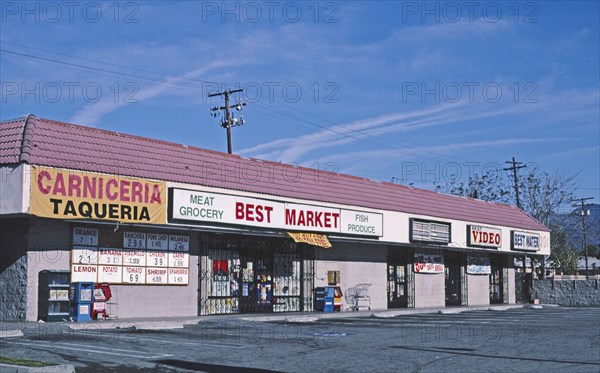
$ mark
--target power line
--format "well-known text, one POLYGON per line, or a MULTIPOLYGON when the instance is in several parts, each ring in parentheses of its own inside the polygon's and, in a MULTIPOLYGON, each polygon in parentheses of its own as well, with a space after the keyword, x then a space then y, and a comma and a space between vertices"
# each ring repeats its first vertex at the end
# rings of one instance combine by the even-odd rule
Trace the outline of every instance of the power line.
MULTIPOLYGON (((288 119, 292 119, 302 124, 307 124, 346 137, 350 137, 362 142, 376 145, 387 144, 385 145, 405 146, 401 144, 393 141, 379 139, 363 130, 360 131, 352 129, 342 125, 316 116, 312 114, 283 103, 278 106, 286 106, 287 108, 335 126, 340 128, 340 131, 316 123, 299 117, 282 110, 277 110, 259 102, 254 103, 264 106, 265 110, 272 112, 276 112, 288 119), (366 140, 365 136, 374 139, 374 141, 366 140), (351 135, 353 133, 360 136, 351 135)), ((4 49, 0 49, 2 51, 24 57, 90 70, 119 76, 132 77, 143 80, 171 86, 182 87, 192 89, 200 89, 204 88, 196 85, 183 84, 180 82, 172 82, 150 77, 137 75, 75 63, 24 53, 17 52, 4 49)), ((161 75, 168 78, 182 81, 199 82, 205 84, 213 84, 210 82, 193 78, 163 73, 95 60, 28 46, 21 44, 0 40, 3 44, 9 44, 44 52, 109 66, 132 70, 157 75, 161 75)), ((426 157, 421 154, 404 149, 396 149, 397 151, 408 155, 419 156, 424 159, 435 161, 443 160, 442 161, 454 160, 470 161, 461 158, 449 156, 426 157)), ((264 98, 262 91, 259 100, 264 98)))
MULTIPOLYGON (((206 84, 214 83, 189 77, 167 74, 149 70, 136 68, 122 65, 99 61, 27 46, 22 44, 9 42, 0 39, 2 43, 14 45, 30 49, 78 59, 103 65, 132 70, 165 77, 161 78, 145 76, 85 65, 80 63, 74 63, 51 58, 43 57, 31 54, 13 51, 0 48, 1 52, 7 53, 15 55, 68 66, 120 76, 131 77, 142 80, 177 87, 182 87, 190 89, 203 89, 203 87, 192 84, 185 84, 186 81, 193 83, 196 82, 206 84), (170 81, 166 79, 177 80, 175 81, 170 81)), ((265 110, 269 111, 271 116, 276 113, 285 118, 294 120, 302 124, 313 126, 344 137, 349 137, 361 142, 379 146, 382 144, 402 147, 395 149, 397 152, 436 162, 441 161, 462 161, 473 162, 470 160, 451 156, 439 155, 432 151, 428 152, 430 156, 424 156, 418 152, 405 149, 403 144, 385 139, 380 139, 369 133, 369 129, 365 130, 356 130, 334 122, 316 116, 312 114, 291 106, 284 103, 279 104, 304 115, 312 117, 329 124, 336 126, 336 129, 331 128, 300 117, 280 109, 271 107, 258 101, 254 103, 265 108, 265 110)), ((265 98, 262 91, 258 99, 261 100, 265 98)))

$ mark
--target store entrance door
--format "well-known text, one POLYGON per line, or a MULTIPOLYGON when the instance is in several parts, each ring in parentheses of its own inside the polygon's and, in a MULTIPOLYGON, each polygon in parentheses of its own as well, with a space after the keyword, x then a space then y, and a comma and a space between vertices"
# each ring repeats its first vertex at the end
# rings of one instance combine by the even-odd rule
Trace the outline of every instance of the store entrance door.
POLYGON ((462 267, 461 256, 446 256, 445 275, 445 302, 446 306, 457 306, 461 305, 462 293, 461 275, 462 267))
POLYGON ((272 249, 271 245, 266 245, 262 242, 247 242, 242 246, 241 259, 242 268, 241 285, 240 313, 263 313, 272 312, 273 278, 272 249))
POLYGON ((407 264, 406 255, 403 253, 399 255, 393 255, 390 253, 388 260, 388 271, 387 275, 388 279, 388 308, 404 308, 408 307, 408 293, 407 264))
POLYGON ((500 257, 491 257, 491 272, 489 278, 490 304, 500 304, 504 302, 504 297, 503 290, 504 286, 503 281, 503 270, 500 257))

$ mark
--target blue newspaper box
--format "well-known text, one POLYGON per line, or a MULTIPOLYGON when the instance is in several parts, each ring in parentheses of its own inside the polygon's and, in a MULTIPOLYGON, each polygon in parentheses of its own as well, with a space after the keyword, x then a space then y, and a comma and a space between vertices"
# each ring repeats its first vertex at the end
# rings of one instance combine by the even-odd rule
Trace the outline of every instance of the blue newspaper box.
POLYGON ((88 322, 92 320, 92 308, 94 300, 93 296, 94 288, 94 282, 77 282, 71 284, 71 316, 74 322, 88 322))
POLYGON ((324 287, 318 287, 316 288, 315 289, 315 297, 314 310, 317 311, 324 311, 324 307, 325 289, 324 287))
POLYGON ((325 287, 324 306, 323 312, 332 312, 335 310, 334 309, 335 287, 325 287))

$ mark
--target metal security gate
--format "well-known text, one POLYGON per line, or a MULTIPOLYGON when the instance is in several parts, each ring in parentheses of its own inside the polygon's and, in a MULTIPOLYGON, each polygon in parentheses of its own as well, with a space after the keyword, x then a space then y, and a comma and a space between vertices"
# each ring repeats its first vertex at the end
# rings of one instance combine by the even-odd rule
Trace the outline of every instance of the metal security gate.
POLYGON ((311 249, 303 248, 290 240, 278 238, 251 238, 236 236, 221 236, 206 234, 203 238, 203 248, 199 266, 199 315, 242 313, 295 312, 305 310, 308 306, 312 311, 312 293, 314 273, 314 263, 309 255, 311 249))
POLYGON ((388 296, 388 308, 404 308, 408 307, 409 291, 409 285, 407 253, 404 251, 389 249, 388 253, 387 270, 387 276, 388 284, 387 288, 388 296))
POLYGON ((445 302, 446 306, 460 306, 463 302, 463 294, 466 298, 466 288, 463 292, 463 285, 466 285, 464 270, 463 256, 452 253, 448 253, 446 257, 445 274, 445 302))
POLYGON ((504 290, 504 277, 505 279, 504 273, 503 258, 500 256, 492 256, 490 261, 491 267, 491 272, 489 276, 489 288, 490 304, 498 304, 505 303, 504 290))
POLYGON ((301 244, 300 248, 303 261, 302 262, 302 311, 306 312, 310 312, 314 311, 314 293, 315 263, 314 265, 315 248, 312 246, 301 244))

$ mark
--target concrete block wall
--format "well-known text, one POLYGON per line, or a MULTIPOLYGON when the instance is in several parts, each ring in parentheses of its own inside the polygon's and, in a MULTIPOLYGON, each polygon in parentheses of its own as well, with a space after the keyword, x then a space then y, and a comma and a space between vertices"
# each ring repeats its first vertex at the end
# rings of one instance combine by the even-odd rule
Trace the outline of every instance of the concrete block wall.
POLYGON ((533 281, 532 294, 532 298, 536 299, 540 299, 541 303, 550 304, 556 304, 566 306, 600 306, 600 280, 562 280, 556 281, 552 279, 539 279, 533 281))
POLYGON ((0 233, 2 237, 2 242, 0 248, 0 321, 25 321, 27 309, 27 243, 26 234, 28 221, 25 219, 11 222, 0 221, 0 233))

